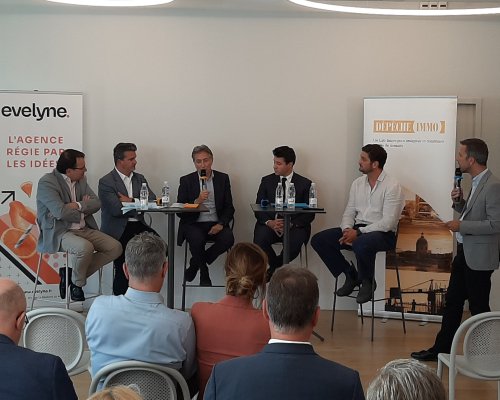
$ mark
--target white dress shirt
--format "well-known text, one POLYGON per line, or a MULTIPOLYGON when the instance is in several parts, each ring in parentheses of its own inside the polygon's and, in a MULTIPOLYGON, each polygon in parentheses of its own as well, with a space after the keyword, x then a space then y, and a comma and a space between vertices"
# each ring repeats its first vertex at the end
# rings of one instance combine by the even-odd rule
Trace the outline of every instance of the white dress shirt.
MULTIPOLYGON (((75 184, 76 186, 76 181, 71 181, 71 180, 67 175, 63 174, 62 175, 70 190, 71 198, 72 202, 74 202, 78 204, 78 210, 81 211, 81 207, 82 209, 81 203, 76 200, 76 191, 75 184)), ((80 215, 80 221, 76 223, 72 223, 69 229, 72 230, 77 230, 81 229, 85 227, 84 215, 82 212, 80 215)))
MULTIPOLYGON (((129 177, 123 174, 115 167, 116 172, 118 173, 124 184, 126 189, 127 189, 127 196, 130 198, 134 199, 133 194, 132 178, 134 173, 132 172, 129 177)), ((130 217, 129 219, 128 217, 128 221, 138 221, 138 219, 130 217)))

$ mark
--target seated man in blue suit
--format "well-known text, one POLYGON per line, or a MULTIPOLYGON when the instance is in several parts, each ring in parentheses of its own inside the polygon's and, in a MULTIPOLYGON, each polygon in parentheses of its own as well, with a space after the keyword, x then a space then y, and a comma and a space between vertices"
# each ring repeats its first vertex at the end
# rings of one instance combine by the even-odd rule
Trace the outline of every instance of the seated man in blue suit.
POLYGON ((235 213, 232 198, 230 180, 228 175, 218 171, 212 170, 213 154, 209 147, 205 145, 195 146, 192 152, 192 158, 196 171, 181 177, 178 191, 177 202, 203 204, 208 208, 209 212, 197 213, 180 213, 178 240, 179 247, 185 239, 189 244, 191 255, 190 265, 186 272, 186 281, 192 282, 200 270, 200 286, 212 286, 207 266, 214 262, 218 256, 226 252, 234 243, 233 233, 229 225, 235 213), (214 242, 207 250, 206 244, 209 240, 214 242))
POLYGON ((126 245, 131 238, 140 233, 147 231, 155 233, 144 221, 144 214, 139 214, 135 211, 130 211, 123 215, 121 208, 123 202, 134 202, 134 198, 139 198, 142 184, 148 185, 149 195, 149 201, 154 201, 156 197, 151 190, 145 177, 134 171, 137 163, 136 154, 137 146, 132 143, 118 143, 113 150, 115 168, 99 180, 98 194, 102 203, 101 210, 101 230, 105 233, 120 241, 123 250, 120 256, 114 260, 114 270, 113 293, 118 296, 126 293, 128 286, 128 281, 123 271, 126 245))
POLYGON ((263 304, 264 317, 268 320, 271 332, 271 339, 261 352, 254 355, 229 360, 215 365, 205 391, 204 400, 261 400, 276 399, 299 400, 347 399, 354 400, 365 400, 358 372, 318 356, 309 342, 310 337, 318 321, 320 310, 318 306, 319 292, 316 277, 307 269, 284 266, 274 273, 267 288, 267 294, 263 304))
POLYGON ((35 352, 17 345, 20 339, 26 319, 26 299, 23 291, 14 281, 0 277, 0 399, 26 400, 35 398, 39 400, 76 400, 77 396, 62 360, 54 355, 35 352))

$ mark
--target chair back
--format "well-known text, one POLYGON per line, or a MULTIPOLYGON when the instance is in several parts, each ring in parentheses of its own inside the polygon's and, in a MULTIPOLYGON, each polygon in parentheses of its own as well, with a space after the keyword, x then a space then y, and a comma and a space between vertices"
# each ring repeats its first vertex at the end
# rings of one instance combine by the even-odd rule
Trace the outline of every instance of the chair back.
POLYGON ((190 396, 187 384, 180 372, 174 369, 160 365, 147 363, 138 361, 120 361, 106 366, 99 370, 93 378, 89 390, 89 395, 96 392, 101 381, 103 385, 98 389, 102 389, 110 386, 135 384, 139 387, 140 393, 144 400, 174 400, 178 399, 177 385, 180 387, 182 395, 181 400, 189 400, 190 396))
POLYGON ((496 378, 500 377, 500 312, 487 312, 475 316, 466 321, 463 325, 473 319, 475 319, 467 324, 468 329, 465 335, 463 349, 465 358, 468 365, 479 375, 490 378, 496 378))
POLYGON ((41 309, 32 310, 27 313, 29 323, 24 327, 23 338, 24 347, 39 352, 47 353, 59 356, 62 360, 69 374, 76 369, 83 355, 86 346, 86 342, 84 328, 85 321, 83 316, 74 311, 60 308, 39 308, 41 309))

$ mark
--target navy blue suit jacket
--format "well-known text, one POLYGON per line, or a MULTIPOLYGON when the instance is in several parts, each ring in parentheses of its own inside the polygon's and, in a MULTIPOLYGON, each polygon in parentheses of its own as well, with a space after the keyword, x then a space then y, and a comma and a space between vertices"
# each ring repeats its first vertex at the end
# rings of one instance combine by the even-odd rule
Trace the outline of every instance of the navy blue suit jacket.
MULTIPOLYGON (((228 175, 218 171, 212 170, 215 204, 217 214, 219 221, 217 222, 227 227, 233 218, 235 210, 233 205, 230 181, 228 175)), ((200 193, 200 182, 198 173, 196 171, 180 178, 180 185, 178 191, 177 202, 182 203, 193 203, 200 193)), ((200 213, 183 213, 179 215, 180 219, 178 237, 178 245, 182 245, 185 237, 184 231, 188 225, 196 222, 200 213)))
POLYGON ((205 391, 204 400, 263 400, 276 399, 299 400, 365 400, 358 372, 334 362, 325 359, 316 354, 312 346, 307 344, 274 343, 266 345, 261 352, 251 356, 237 358, 216 364, 213 370, 205 391))
POLYGON ((33 399, 42 400, 78 400, 72 383, 61 359, 56 356, 44 353, 38 353, 28 349, 18 346, 8 337, 0 334, 0 399, 11 400, 29 400, 33 399))

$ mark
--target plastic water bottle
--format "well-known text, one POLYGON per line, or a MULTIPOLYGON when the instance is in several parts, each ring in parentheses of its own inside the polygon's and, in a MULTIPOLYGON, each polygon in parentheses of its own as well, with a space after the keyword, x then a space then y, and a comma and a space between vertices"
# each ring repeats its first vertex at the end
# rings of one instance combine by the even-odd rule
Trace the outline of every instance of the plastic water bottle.
POLYGON ((164 181, 164 183, 161 192, 161 203, 162 207, 168 207, 170 202, 169 191, 170 190, 168 181, 164 181))
POLYGON ((142 186, 140 192, 140 206, 141 210, 147 210, 148 208, 148 201, 149 193, 148 188, 146 183, 142 183, 142 186))
POLYGON ((282 182, 279 182, 276 188, 275 197, 275 208, 278 209, 282 209, 283 207, 283 197, 284 189, 281 183, 282 182))
POLYGON ((309 194, 309 207, 312 208, 317 208, 317 193, 316 184, 313 182, 310 187, 309 194))
POLYGON ((290 209, 294 209, 295 207, 295 200, 296 192, 295 188, 294 183, 290 182, 288 189, 287 203, 287 207, 290 209))

